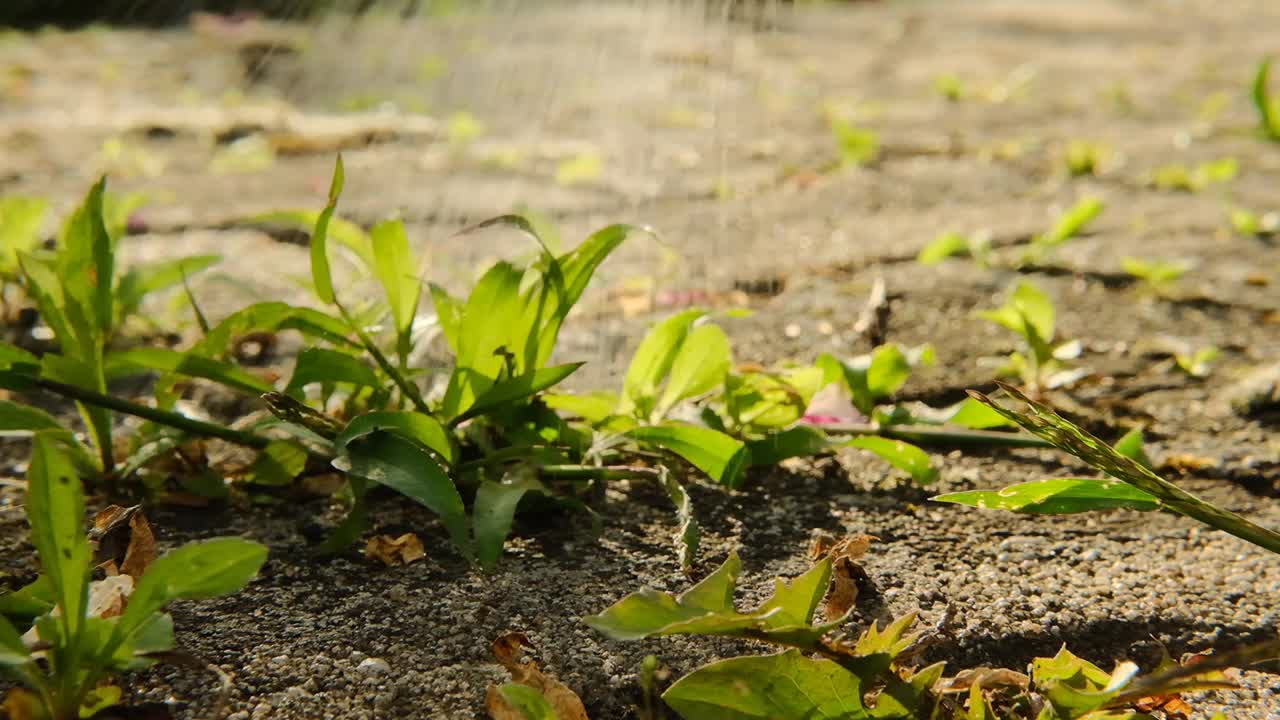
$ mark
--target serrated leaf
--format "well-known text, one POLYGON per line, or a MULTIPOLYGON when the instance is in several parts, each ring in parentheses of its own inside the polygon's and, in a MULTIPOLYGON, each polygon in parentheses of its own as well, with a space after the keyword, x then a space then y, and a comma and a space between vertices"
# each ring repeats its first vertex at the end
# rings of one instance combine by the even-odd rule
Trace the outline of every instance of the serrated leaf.
POLYGON ((472 553, 469 529, 464 504, 453 482, 430 454, 413 442, 390 432, 378 431, 353 441, 347 445, 348 466, 345 471, 357 477, 389 487, 430 509, 440 517, 453 542, 466 557, 471 557, 472 553))
POLYGON ((930 498, 935 501, 953 503, 988 509, 995 509, 1030 514, 1063 514, 1120 508, 1148 511, 1161 509, 1161 503, 1151 495, 1117 480, 1105 480, 1070 478, 1053 478, 1012 485, 997 491, 969 491, 944 494, 930 498))
POLYGON ((677 681, 663 695, 663 700, 686 720, 759 720, 767 718, 794 718, 844 720, 858 720, 871 717, 863 704, 864 680, 831 660, 809 658, 793 649, 777 655, 732 658, 704 666, 677 681))
POLYGON ((691 572, 696 559, 700 543, 700 526, 694 514, 691 498, 685 489, 666 468, 662 466, 661 473, 663 485, 676 508, 679 525, 676 535, 677 554, 683 571, 687 574, 691 572))
POLYGON ((733 594, 741 568, 741 562, 736 553, 731 553, 724 563, 707 577, 679 596, 646 589, 628 595, 597 615, 584 618, 584 623, 616 640, 633 640, 654 636, 677 634, 729 634, 754 625, 758 619, 738 614, 733 606, 733 594))
POLYGON ((634 440, 659 446, 677 454, 705 473, 714 481, 735 489, 740 482, 744 467, 750 458, 744 443, 723 433, 708 428, 684 424, 669 423, 663 425, 637 427, 626 434, 634 440))
POLYGON ((921 484, 928 484, 937 478, 937 471, 932 465, 928 454, 918 447, 900 440, 871 436, 855 437, 847 443, 848 446, 870 451, 886 461, 896 468, 909 474, 913 480, 921 484))

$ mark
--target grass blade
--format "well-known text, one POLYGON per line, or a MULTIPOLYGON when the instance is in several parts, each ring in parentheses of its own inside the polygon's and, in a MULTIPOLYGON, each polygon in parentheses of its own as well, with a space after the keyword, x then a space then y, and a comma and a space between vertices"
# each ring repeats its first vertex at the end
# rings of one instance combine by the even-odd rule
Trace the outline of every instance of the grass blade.
POLYGON ((1163 479, 1137 461, 1122 455, 1091 434, 1058 415, 1049 407, 1032 400, 1010 385, 999 383, 1002 389, 1028 406, 1030 412, 1008 410, 978 391, 969 391, 970 395, 1049 443, 1094 467, 1153 496, 1170 509, 1265 548, 1275 553, 1280 553, 1280 533, 1257 525, 1234 513, 1217 507, 1163 479))

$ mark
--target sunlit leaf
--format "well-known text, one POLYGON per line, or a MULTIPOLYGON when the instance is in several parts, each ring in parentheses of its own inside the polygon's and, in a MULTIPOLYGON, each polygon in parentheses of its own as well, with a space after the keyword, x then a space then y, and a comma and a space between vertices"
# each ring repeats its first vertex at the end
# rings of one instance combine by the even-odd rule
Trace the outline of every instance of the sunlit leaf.
POLYGON ((360 358, 346 353, 324 348, 310 347, 302 350, 298 355, 294 370, 285 392, 296 395, 309 384, 349 383, 361 387, 381 388, 382 383, 376 372, 360 358))
POLYGON ((259 377, 232 364, 196 354, 155 347, 143 347, 115 353, 108 357, 106 368, 108 377, 120 377, 131 371, 152 371, 172 373, 212 380, 248 393, 259 394, 272 391, 272 385, 259 377))
POLYGON ((455 460, 457 452, 449 432, 438 420, 431 416, 416 412, 406 411, 377 411, 354 417, 333 440, 334 448, 341 451, 354 440, 380 430, 389 431, 416 442, 438 454, 447 462, 451 463, 455 460))
POLYGON ((695 328, 687 334, 672 362, 665 387, 654 409, 654 416, 661 418, 680 401, 706 393, 723 384, 725 375, 732 363, 730 342, 723 330, 716 325, 705 324, 695 328))
POLYGON ((749 460, 748 450, 742 442, 722 433, 708 428, 684 424, 669 423, 664 425, 639 427, 629 431, 628 436, 635 440, 659 446, 677 454, 705 473, 716 482, 734 489, 740 483, 743 468, 749 460))
POLYGON ((909 474, 913 480, 921 484, 928 484, 937 478, 937 471, 932 465, 928 454, 914 445, 895 439, 871 436, 861 436, 848 441, 848 446, 870 451, 886 461, 896 468, 909 474))
POLYGON ((935 496, 932 500, 986 508, 1033 514, 1061 514, 1121 508, 1149 511, 1161 508, 1160 502, 1149 494, 1117 480, 1106 480, 1067 478, 1053 478, 1008 486, 998 491, 966 491, 935 496))
POLYGON ((632 358, 624 380, 622 400, 618 410, 623 413, 636 412, 647 417, 652 409, 661 383, 667 376, 678 353, 694 322, 706 314, 704 310, 692 309, 671 316, 653 327, 642 341, 632 358))
POLYGON ((334 303, 335 295, 327 250, 327 236, 329 225, 344 185, 344 174, 342 158, 340 154, 336 160, 326 206, 317 218, 312 233, 310 245, 310 257, 312 278, 316 293, 321 301, 330 304, 334 303))
POLYGON ((405 333, 411 328, 421 294, 421 282, 415 275, 415 264, 403 223, 399 219, 380 223, 371 228, 370 235, 375 262, 374 269, 387 297, 396 329, 400 333, 405 333))
POLYGON ((349 464, 345 471, 350 474, 391 488, 428 508, 439 516, 454 543, 464 555, 471 557, 470 531, 463 502, 453 482, 430 453, 413 442, 394 433, 381 431, 371 433, 347 444, 349 464))
POLYGON ((864 680, 831 660, 807 657, 793 649, 776 655, 731 658, 706 665, 680 679, 663 694, 663 700, 686 720, 759 720, 763 718, 795 718, 843 720, 868 719, 872 717, 863 704, 864 680))
POLYGON ((585 363, 570 363, 546 368, 541 368, 525 374, 500 381, 492 385, 480 395, 467 411, 454 418, 456 422, 488 412, 512 402, 529 398, 544 390, 557 385, 585 363))

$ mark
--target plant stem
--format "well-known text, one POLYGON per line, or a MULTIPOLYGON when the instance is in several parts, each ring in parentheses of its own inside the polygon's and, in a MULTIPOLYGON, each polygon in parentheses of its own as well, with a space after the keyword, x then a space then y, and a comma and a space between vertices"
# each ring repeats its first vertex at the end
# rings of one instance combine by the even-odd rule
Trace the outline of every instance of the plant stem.
POLYGON ((103 408, 137 417, 194 434, 217 438, 235 444, 257 449, 265 449, 273 440, 268 437, 190 418, 177 413, 143 405, 83 388, 43 378, 31 378, 31 384, 42 389, 87 405, 103 408))
POLYGON ((879 426, 868 424, 829 424, 816 427, 829 433, 840 434, 881 436, 926 445, 949 447, 1028 447, 1045 448, 1054 447, 1051 443, 1028 433, 1017 433, 938 426, 916 425, 899 425, 879 426))
POLYGON ((390 361, 369 336, 353 319, 342 304, 338 303, 335 298, 334 303, 341 315, 348 325, 356 334, 364 348, 368 351, 378 365, 392 380, 401 391, 413 404, 418 411, 427 415, 434 415, 416 388, 390 361))
POLYGON ((613 480, 639 478, 650 479, 657 479, 661 477, 660 471, 653 468, 638 466, 611 466, 601 467, 582 465, 548 465, 537 468, 541 474, 559 479, 586 479, 613 480))

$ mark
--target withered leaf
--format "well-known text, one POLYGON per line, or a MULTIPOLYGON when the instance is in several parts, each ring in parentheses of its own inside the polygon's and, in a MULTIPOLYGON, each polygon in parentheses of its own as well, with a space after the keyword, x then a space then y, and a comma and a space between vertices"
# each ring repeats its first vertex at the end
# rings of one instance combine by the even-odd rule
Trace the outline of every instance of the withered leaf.
POLYGON ((388 566, 409 564, 425 557, 425 552, 421 541, 414 533, 405 533, 396 538, 389 535, 380 535, 369 539, 366 545, 365 552, 366 559, 378 560, 388 566))
POLYGON ((967 692, 974 685, 985 688, 1004 687, 1015 687, 1026 690, 1030 684, 1030 679, 1027 675, 1011 670, 1000 668, 979 667, 961 671, 952 678, 942 680, 934 687, 935 691, 943 693, 956 693, 967 692))
POLYGON ((96 541, 95 564, 104 566, 108 574, 122 573, 137 578, 141 577, 145 570, 158 556, 154 535, 145 517, 137 505, 126 508, 111 504, 95 515, 88 534, 91 541, 96 541))
MULTIPOLYGON (((584 706, 578 696, 558 679, 539 670, 535 662, 530 659, 521 657, 521 647, 531 646, 526 635, 518 631, 504 634, 493 641, 491 648, 495 658, 510 674, 513 682, 533 688, 541 693, 560 720, 589 720, 584 706)), ((509 704, 502 696, 497 685, 491 685, 486 692, 486 709, 492 720, 525 720, 524 714, 509 704)))
POLYGON ((824 612, 828 621, 834 621, 844 617, 855 605, 859 591, 859 583, 869 579, 862 567, 847 557, 841 555, 832 563, 831 587, 824 604, 824 612))

